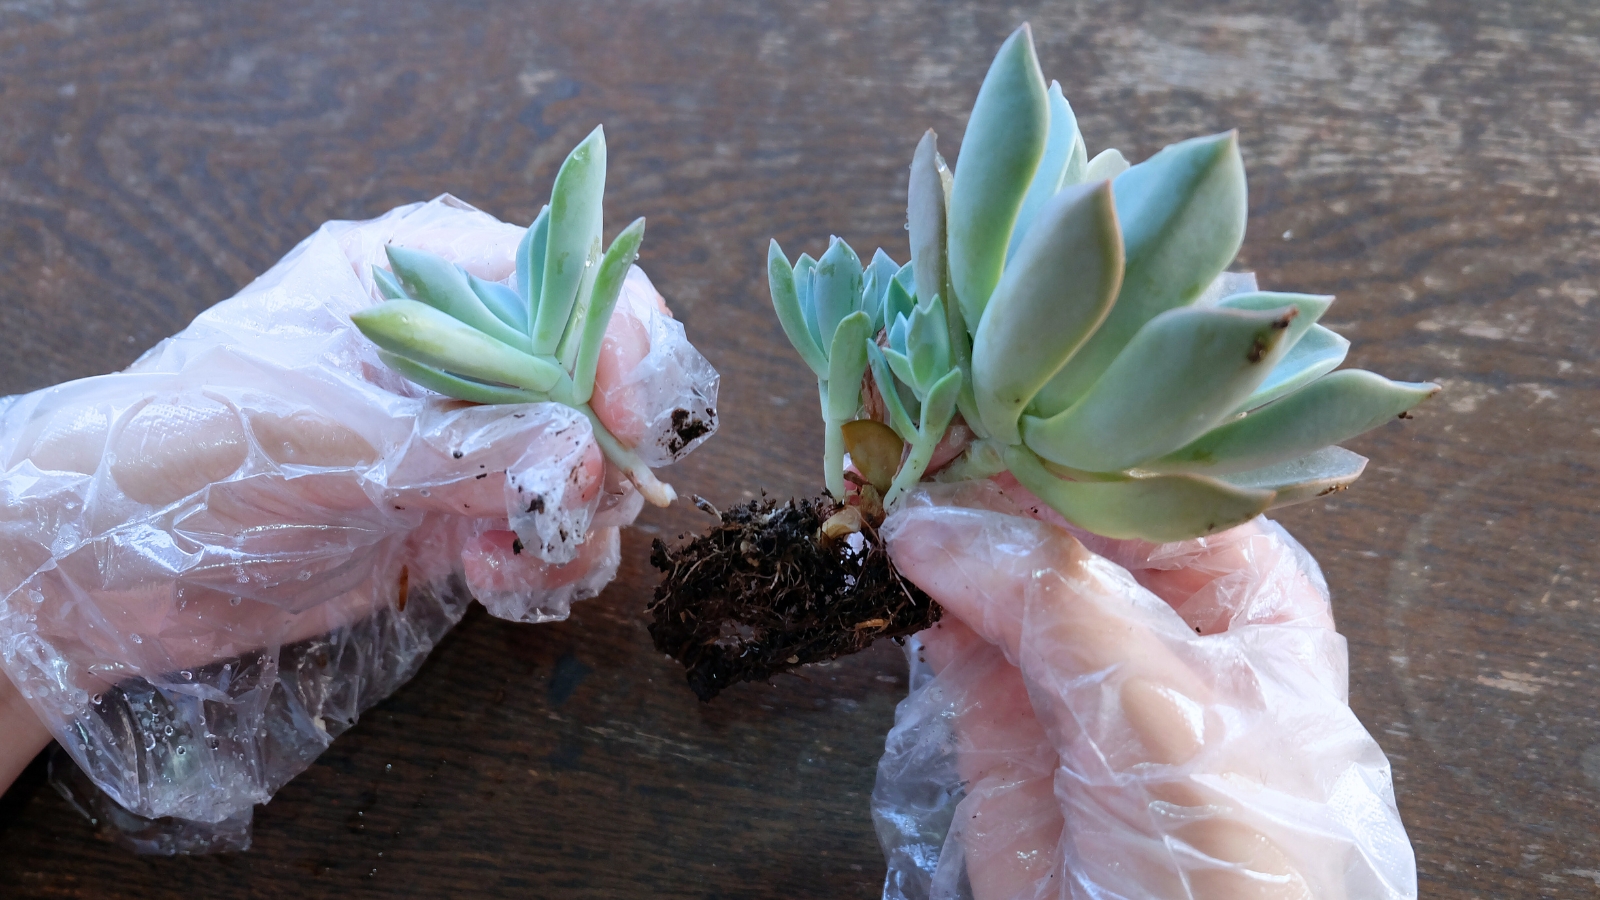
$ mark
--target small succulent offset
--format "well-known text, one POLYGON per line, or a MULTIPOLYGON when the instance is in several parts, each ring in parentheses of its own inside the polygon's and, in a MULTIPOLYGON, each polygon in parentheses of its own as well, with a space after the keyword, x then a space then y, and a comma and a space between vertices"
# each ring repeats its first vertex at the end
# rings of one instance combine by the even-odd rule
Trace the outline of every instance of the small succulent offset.
POLYGON ((433 254, 391 246, 386 249, 393 273, 374 267, 373 277, 386 302, 351 317, 363 334, 378 345, 383 361, 416 384, 455 398, 486 404, 554 401, 572 407, 587 416, 603 454, 629 476, 646 500, 663 507, 676 497, 670 485, 660 482, 637 454, 612 435, 590 407, 602 340, 629 270, 636 259, 646 225, 642 216, 623 229, 603 253, 601 249, 602 205, 606 172, 604 131, 599 126, 566 157, 556 177, 550 203, 542 208, 516 252, 515 287, 488 282, 433 254))
POLYGON ((785 334, 819 378, 825 427, 827 487, 838 498, 845 492, 844 451, 890 509, 918 482, 957 411, 977 438, 937 479, 983 478, 1005 470, 1070 522, 1107 537, 1171 541, 1217 532, 1275 508, 1339 490, 1360 475, 1366 459, 1334 445, 1404 413, 1439 390, 1436 384, 1398 383, 1363 370, 1332 371, 1343 361, 1349 341, 1317 323, 1332 297, 1225 288, 1254 279, 1224 273, 1242 244, 1247 210, 1245 174, 1234 132, 1180 142, 1131 167, 1115 149, 1089 159, 1072 111, 1057 84, 1044 82, 1026 24, 1002 45, 977 96, 953 175, 937 152, 934 132, 925 133, 912 160, 908 203, 911 262, 898 266, 880 249, 868 267, 837 237, 819 261, 803 255, 792 268, 774 240, 767 263, 772 299, 785 334), (861 384, 869 369, 887 426, 862 415, 861 384))

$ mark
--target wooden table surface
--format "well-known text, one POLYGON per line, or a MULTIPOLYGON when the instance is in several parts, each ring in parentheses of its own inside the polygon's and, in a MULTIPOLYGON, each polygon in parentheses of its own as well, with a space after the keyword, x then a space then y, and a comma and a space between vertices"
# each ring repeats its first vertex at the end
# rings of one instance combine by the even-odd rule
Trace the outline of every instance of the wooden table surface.
MULTIPOLYGON (((993 50, 1020 20, 1032 20, 1043 64, 1075 103, 1091 152, 1114 145, 1136 160, 1177 139, 1239 127, 1250 178, 1251 223, 1240 262, 1268 286, 1339 294, 1329 321, 1355 342, 1351 363, 1448 389, 1415 417, 1352 443, 1374 462, 1353 491, 1281 516, 1324 564, 1350 649, 1352 705, 1389 754, 1426 897, 1600 897, 1600 371, 1600 9, 1587 0, 1389 0, 986 4, 972 0, 760 4, 728 0, 276 3, 19 1, 0 5, 0 334, 0 395, 115 369, 239 288, 327 218, 361 218, 447 190, 509 221, 531 220, 568 148, 601 121, 610 141, 610 219, 650 218, 643 262, 722 376, 722 433, 669 474, 678 487, 726 505, 757 492, 812 493, 820 484, 814 386, 780 334, 763 287, 766 238, 818 254, 831 232, 905 258, 904 186, 911 150, 924 127, 938 129, 950 154, 993 50)), ((875 765, 906 677, 892 645, 701 705, 649 643, 640 612, 654 584, 647 543, 703 524, 698 511, 649 511, 626 537, 621 577, 565 623, 522 627, 471 613, 410 684, 375 709, 257 815, 253 850, 212 858, 134 858, 103 839, 32 773, 0 804, 0 895, 10 897, 872 897, 884 873, 867 810, 875 765)))

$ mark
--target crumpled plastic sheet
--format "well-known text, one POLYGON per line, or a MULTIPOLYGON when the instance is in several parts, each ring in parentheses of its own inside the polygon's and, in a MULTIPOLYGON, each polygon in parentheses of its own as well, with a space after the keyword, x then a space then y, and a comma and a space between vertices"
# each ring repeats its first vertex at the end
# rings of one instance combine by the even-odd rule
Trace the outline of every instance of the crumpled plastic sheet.
POLYGON ((1207 539, 1159 545, 1072 534, 1019 485, 1002 480, 924 487, 891 516, 881 531, 901 572, 943 604, 945 619, 907 644, 913 680, 886 743, 872 798, 873 819, 888 861, 885 900, 937 898, 1416 898, 1415 858, 1396 809, 1388 760, 1347 706, 1347 645, 1333 627, 1326 582, 1313 558, 1277 524, 1263 518, 1207 539))
MULTIPOLYGON (((122 842, 149 853, 200 852, 247 847, 252 805, 264 803, 368 709, 408 680, 476 596, 499 618, 535 622, 566 618, 573 602, 596 595, 618 570, 620 527, 631 523, 643 503, 634 486, 605 463, 584 415, 555 403, 476 407, 424 391, 385 367, 348 315, 380 300, 369 275, 388 242, 442 254, 482 278, 510 283, 522 231, 445 195, 365 222, 330 221, 239 294, 213 307, 124 370, 0 401, 0 664, 96 790, 64 774, 55 783, 89 814, 114 824, 122 842)), ((637 443, 660 465, 687 453, 714 428, 717 374, 688 342, 641 270, 632 271, 608 332, 601 381, 615 396, 600 416, 624 443, 637 443), (688 409, 706 427, 690 440, 664 433, 675 409, 688 409)))

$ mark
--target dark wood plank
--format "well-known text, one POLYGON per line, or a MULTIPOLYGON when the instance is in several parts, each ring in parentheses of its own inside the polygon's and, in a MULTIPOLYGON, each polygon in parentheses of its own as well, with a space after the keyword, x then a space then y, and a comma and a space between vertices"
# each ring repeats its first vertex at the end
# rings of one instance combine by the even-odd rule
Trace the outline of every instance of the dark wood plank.
MULTIPOLYGON (((1242 260, 1268 285, 1340 294, 1330 318, 1356 342, 1352 362, 1399 377, 1441 379, 1449 390, 1414 420, 1356 442, 1375 462, 1361 485, 1335 501, 1282 516, 1324 563, 1351 651, 1352 704, 1390 754, 1428 897, 1590 897, 1600 890, 1600 557, 1594 540, 1600 469, 1600 248, 1600 11, 1584 0, 1094 3, 846 3, 630 2, 70 3, 29 0, 0 7, 0 331, 13 339, 0 361, 0 393, 115 369, 257 274, 317 225, 449 191, 508 219, 531 218, 567 148, 602 121, 612 149, 611 220, 650 216, 644 263, 723 375, 724 432, 671 475, 680 488, 728 503, 757 491, 810 492, 818 481, 814 391, 768 311, 761 260, 767 237, 816 253, 831 232, 904 256, 902 181, 916 137, 931 125, 950 154, 993 48, 1021 18, 1032 19, 1047 73, 1063 81, 1094 150, 1115 145, 1137 159, 1176 139, 1238 126, 1250 169, 1252 222, 1242 260)), ((695 510, 648 513, 626 541, 623 577, 566 623, 525 628, 471 615, 410 685, 376 709, 257 816, 255 850, 218 859, 138 859, 107 844, 48 790, 26 782, 7 799, 0 853, 0 892, 9 897, 351 896, 872 897, 883 872, 865 805, 875 762, 905 680, 891 647, 700 706, 650 647, 639 612, 654 582, 644 560, 649 538, 698 526, 695 510)))

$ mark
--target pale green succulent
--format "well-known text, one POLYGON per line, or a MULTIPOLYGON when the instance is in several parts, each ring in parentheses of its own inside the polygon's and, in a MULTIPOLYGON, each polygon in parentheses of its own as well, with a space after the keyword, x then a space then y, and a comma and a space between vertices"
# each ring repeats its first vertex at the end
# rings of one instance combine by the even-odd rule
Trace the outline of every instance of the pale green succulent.
POLYGON ((1337 371, 1349 342, 1317 323, 1331 297, 1256 291, 1211 300, 1205 294, 1238 253, 1246 224, 1246 184, 1235 133, 1175 143, 1133 167, 1114 149, 1089 159, 1072 111, 1056 83, 1046 87, 1026 25, 1003 44, 977 96, 953 176, 938 155, 932 131, 921 140, 911 165, 908 218, 912 263, 897 269, 880 250, 864 280, 856 256, 837 238, 822 262, 790 266, 774 241, 768 267, 774 304, 788 336, 822 381, 828 439, 827 486, 838 496, 843 487, 841 426, 861 415, 856 387, 868 363, 894 432, 909 445, 885 498, 891 508, 921 477, 956 408, 978 439, 939 479, 984 477, 1006 470, 1068 520, 1101 535, 1167 541, 1208 534, 1244 522, 1263 511, 1337 490, 1357 478, 1366 460, 1334 445, 1404 413, 1439 390, 1434 384, 1397 383, 1365 371, 1337 371), (855 281, 818 275, 831 258, 854 265, 855 281))
POLYGON ((643 238, 645 219, 635 219, 601 252, 602 207, 606 170, 606 147, 602 128, 597 128, 566 157, 556 177, 550 203, 543 207, 516 251, 516 288, 483 280, 434 254, 390 246, 386 248, 392 272, 373 267, 373 278, 387 302, 351 315, 355 325, 379 347, 383 361, 412 381, 444 395, 479 403, 559 402, 585 414, 604 454, 630 477, 648 501, 664 506, 675 497, 671 487, 658 481, 640 457, 611 434, 590 407, 602 338, 643 238))

